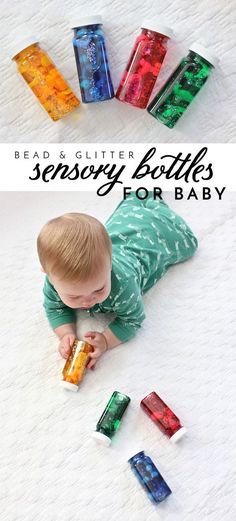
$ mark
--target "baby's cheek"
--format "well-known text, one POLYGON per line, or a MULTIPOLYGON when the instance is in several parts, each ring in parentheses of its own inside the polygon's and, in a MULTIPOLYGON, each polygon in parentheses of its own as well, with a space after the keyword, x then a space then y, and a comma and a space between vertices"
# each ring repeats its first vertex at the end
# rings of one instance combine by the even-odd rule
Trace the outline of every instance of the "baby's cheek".
POLYGON ((100 303, 107 299, 109 295, 110 291, 106 290, 108 291, 104 291, 103 294, 99 297, 99 301, 100 303))
POLYGON ((61 299, 65 305, 73 309, 76 309, 80 307, 80 303, 74 300, 65 299, 61 298, 61 299))

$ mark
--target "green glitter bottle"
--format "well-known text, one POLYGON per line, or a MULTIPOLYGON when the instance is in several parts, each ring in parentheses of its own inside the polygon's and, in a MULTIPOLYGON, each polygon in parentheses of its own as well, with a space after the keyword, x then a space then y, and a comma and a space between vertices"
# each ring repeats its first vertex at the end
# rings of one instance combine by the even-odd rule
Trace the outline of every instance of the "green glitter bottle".
POLYGON ((213 68, 217 65, 218 61, 216 57, 204 47, 200 44, 196 42, 190 47, 188 55, 183 59, 164 85, 149 105, 147 109, 150 114, 170 128, 173 128, 179 119, 191 103, 206 81, 213 68))
POLYGON ((96 426, 96 430, 93 434, 93 438, 104 445, 108 447, 111 443, 111 439, 114 435, 118 428, 120 424, 121 419, 127 407, 130 402, 130 398, 128 396, 121 393, 116 390, 112 395, 103 412, 96 426))

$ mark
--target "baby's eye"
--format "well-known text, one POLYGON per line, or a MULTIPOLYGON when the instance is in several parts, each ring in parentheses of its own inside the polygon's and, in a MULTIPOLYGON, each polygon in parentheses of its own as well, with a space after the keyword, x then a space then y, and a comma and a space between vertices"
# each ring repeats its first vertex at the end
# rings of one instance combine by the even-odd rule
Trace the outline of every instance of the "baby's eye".
POLYGON ((99 293, 103 291, 104 289, 104 287, 100 289, 95 291, 95 293, 99 293))

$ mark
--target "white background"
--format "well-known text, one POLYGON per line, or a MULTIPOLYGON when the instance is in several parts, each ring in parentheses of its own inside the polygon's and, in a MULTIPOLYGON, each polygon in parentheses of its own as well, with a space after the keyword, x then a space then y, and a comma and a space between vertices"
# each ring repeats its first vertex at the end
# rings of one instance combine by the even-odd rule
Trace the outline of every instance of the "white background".
POLYGON ((0 141, 7 142, 179 142, 235 142, 235 122, 236 106, 235 73, 236 11, 235 0, 159 0, 155 2, 150 0, 119 1, 109 2, 105 0, 39 0, 35 2, 31 0, 1 0, 0 32, 1 58, 0 66, 1 76, 0 105, 1 109, 0 141), (80 95, 73 49, 71 42, 72 36, 71 26, 83 16, 97 13, 103 16, 112 76, 116 90, 136 37, 140 32, 140 27, 144 18, 156 19, 173 27, 175 34, 154 92, 158 90, 168 76, 188 50, 190 44, 196 40, 210 48, 220 59, 220 63, 209 79, 201 92, 174 129, 170 130, 157 121, 144 110, 140 110, 114 100, 90 105, 83 105, 75 112, 57 123, 52 122, 18 74, 15 63, 11 61, 11 44, 18 35, 22 36, 27 28, 41 42, 78 96, 80 95))

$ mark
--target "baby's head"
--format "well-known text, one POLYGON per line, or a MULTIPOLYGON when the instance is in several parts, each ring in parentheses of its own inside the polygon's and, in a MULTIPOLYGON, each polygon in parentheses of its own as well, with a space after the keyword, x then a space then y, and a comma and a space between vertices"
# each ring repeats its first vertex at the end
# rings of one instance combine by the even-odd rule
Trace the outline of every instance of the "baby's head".
POLYGON ((112 252, 111 240, 104 226, 94 217, 81 213, 68 213, 57 218, 50 220, 42 229, 38 237, 37 242, 38 253, 43 271, 48 275, 50 281, 55 288, 61 299, 65 304, 71 308, 89 308, 96 304, 104 301, 109 295, 111 288, 111 274, 112 252))

